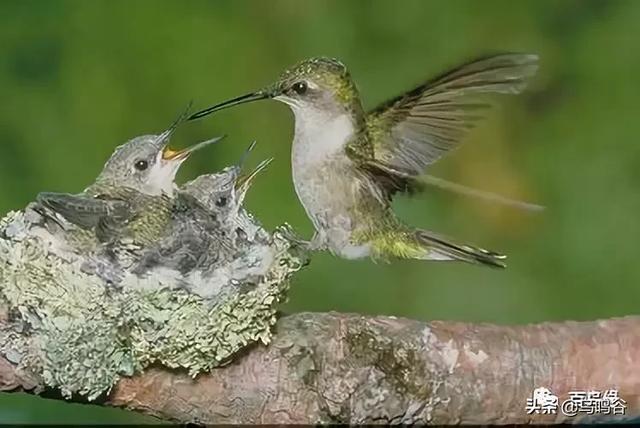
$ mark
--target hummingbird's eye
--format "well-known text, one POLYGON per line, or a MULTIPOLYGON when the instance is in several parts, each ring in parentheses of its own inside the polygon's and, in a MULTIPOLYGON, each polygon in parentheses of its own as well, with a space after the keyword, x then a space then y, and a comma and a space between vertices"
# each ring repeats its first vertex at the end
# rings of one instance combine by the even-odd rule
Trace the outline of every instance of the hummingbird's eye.
POLYGON ((306 82, 305 81, 301 81, 294 84, 293 84, 292 88, 298 95, 302 95, 306 93, 308 88, 308 86, 306 82))
POLYGON ((216 200, 215 205, 219 207, 224 207, 227 203, 227 198, 223 196, 221 197, 220 197, 216 200))
POLYGON ((145 160, 138 160, 134 165, 137 170, 142 171, 146 170, 148 167, 149 166, 147 161, 145 160))

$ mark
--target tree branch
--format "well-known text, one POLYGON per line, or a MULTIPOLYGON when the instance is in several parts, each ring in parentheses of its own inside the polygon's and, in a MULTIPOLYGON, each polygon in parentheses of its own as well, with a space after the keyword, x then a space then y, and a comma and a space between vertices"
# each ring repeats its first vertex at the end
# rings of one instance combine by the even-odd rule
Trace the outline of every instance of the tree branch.
MULTIPOLYGON (((547 387, 562 400, 570 390, 598 390, 617 389, 627 404, 627 417, 640 415, 640 316, 589 322, 548 323, 524 326, 504 326, 447 322, 426 323, 390 317, 368 317, 338 313, 319 314, 303 313, 285 317, 279 320, 273 342, 270 346, 255 346, 229 365, 193 379, 185 374, 162 368, 153 368, 138 376, 120 380, 104 404, 124 407, 175 421, 224 424, 241 423, 374 423, 495 424, 558 422, 570 420, 562 415, 528 415, 525 410, 526 399, 535 387, 547 387)), ((15 365, 0 357, 0 389, 34 391, 37 386, 33 380, 16 371, 15 365)))

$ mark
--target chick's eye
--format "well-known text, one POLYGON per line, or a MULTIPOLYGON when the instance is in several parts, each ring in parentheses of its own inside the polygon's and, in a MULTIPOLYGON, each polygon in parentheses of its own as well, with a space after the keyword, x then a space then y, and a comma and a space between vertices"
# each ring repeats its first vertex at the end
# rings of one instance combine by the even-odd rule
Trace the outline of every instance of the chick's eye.
POLYGON ((142 171, 146 170, 148 167, 149 166, 147 161, 143 160, 138 160, 134 165, 137 170, 142 171))
POLYGON ((227 203, 227 198, 223 196, 217 199, 215 203, 217 207, 224 207, 227 203))
POLYGON ((298 95, 302 95, 306 93, 308 88, 307 82, 301 81, 296 83, 292 86, 293 91, 295 91, 298 95))

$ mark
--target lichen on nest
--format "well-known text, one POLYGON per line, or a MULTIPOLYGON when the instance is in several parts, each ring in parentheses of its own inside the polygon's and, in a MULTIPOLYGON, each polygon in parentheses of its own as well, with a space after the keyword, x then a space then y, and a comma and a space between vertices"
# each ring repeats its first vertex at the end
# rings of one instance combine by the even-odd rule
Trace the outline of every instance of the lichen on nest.
POLYGON ((105 393, 123 376, 131 376, 155 362, 173 368, 184 368, 193 376, 225 364, 240 350, 253 343, 269 344, 276 319, 278 303, 285 299, 290 276, 307 263, 306 256, 292 248, 281 229, 270 235, 243 209, 229 226, 236 229, 242 223, 252 232, 244 236, 244 246, 212 269, 212 275, 204 276, 197 272, 187 276, 160 266, 152 267, 143 275, 126 272, 117 287, 107 283, 98 275, 88 273, 81 268, 87 257, 81 253, 66 250, 59 237, 42 228, 40 215, 29 207, 23 211, 11 212, 0 221, 0 299, 8 309, 9 318, 0 327, 0 352, 21 370, 41 379, 45 385, 59 389, 67 398, 77 393, 93 400, 105 393), (201 293, 213 282, 216 293, 201 293))

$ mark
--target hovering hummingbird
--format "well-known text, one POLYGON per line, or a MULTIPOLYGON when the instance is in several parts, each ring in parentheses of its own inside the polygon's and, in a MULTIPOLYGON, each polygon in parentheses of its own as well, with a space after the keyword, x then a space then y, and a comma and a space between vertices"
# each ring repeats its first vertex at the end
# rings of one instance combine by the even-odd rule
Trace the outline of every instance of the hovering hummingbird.
POLYGON ((140 245, 147 245, 158 237, 164 230, 171 217, 172 199, 176 187, 174 181, 180 166, 194 151, 220 140, 222 137, 211 139, 179 151, 171 150, 168 143, 178 124, 182 122, 186 116, 186 112, 160 135, 147 135, 134 138, 116 149, 95 181, 80 194, 54 193, 40 193, 36 200, 50 211, 84 230, 92 230, 100 243, 109 242, 113 239, 127 236, 140 245))
POLYGON ((368 112, 363 109, 358 91, 346 67, 336 59, 316 58, 306 60, 283 72, 276 82, 258 91, 213 106, 192 115, 189 120, 197 119, 224 108, 261 99, 274 99, 289 105, 295 115, 295 132, 292 150, 292 171, 295 190, 316 230, 310 249, 328 249, 335 254, 348 259, 371 257, 375 259, 408 258, 427 260, 457 260, 503 268, 505 256, 466 244, 459 244, 433 232, 413 228, 400 221, 390 207, 395 193, 416 191, 420 188, 420 177, 428 166, 459 145, 479 117, 477 112, 489 105, 477 97, 488 93, 519 94, 537 70, 538 56, 527 54, 500 54, 474 60, 446 72, 368 112))

